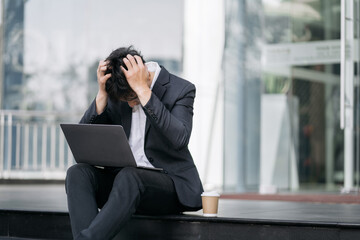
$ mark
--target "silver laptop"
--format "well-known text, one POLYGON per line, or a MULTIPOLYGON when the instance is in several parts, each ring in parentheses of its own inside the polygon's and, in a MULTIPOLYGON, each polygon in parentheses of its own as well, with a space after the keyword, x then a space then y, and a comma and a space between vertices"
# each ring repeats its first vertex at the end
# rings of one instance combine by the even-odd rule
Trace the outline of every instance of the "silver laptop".
MULTIPOLYGON (((126 135, 122 126, 120 125, 83 124, 60 124, 62 130, 77 163, 85 163, 96 166, 109 167, 137 167, 137 165, 128 142, 126 135)), ((163 170, 159 168, 155 168, 139 167, 154 170, 163 170)))

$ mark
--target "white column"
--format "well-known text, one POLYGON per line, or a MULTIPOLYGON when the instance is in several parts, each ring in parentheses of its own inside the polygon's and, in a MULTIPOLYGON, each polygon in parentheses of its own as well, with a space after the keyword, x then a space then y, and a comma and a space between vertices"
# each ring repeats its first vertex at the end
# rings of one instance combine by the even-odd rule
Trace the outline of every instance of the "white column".
POLYGON ((354 26, 353 11, 353 0, 344 0, 342 2, 342 8, 345 8, 341 10, 345 13, 345 23, 346 24, 342 24, 342 28, 345 25, 345 29, 341 29, 341 31, 345 31, 345 41, 346 45, 345 50, 345 66, 342 67, 342 70, 345 71, 344 99, 344 112, 345 116, 344 127, 345 125, 344 132, 344 191, 347 192, 352 190, 354 185, 353 183, 354 179, 354 168, 353 164, 354 158, 353 150, 354 138, 353 130, 354 104, 354 98, 353 94, 354 88, 353 80, 354 76, 353 57, 353 36, 354 38, 353 30, 354 26), (345 1, 345 5, 343 2, 345 1))
POLYGON ((221 188, 222 184, 223 148, 223 98, 221 89, 217 92, 218 88, 221 88, 222 78, 221 68, 224 42, 224 27, 225 23, 224 10, 224 4, 223 0, 185 0, 184 13, 184 78, 192 82, 196 85, 197 90, 194 107, 194 115, 193 130, 190 145, 190 149, 201 176, 204 185, 206 189, 221 188))

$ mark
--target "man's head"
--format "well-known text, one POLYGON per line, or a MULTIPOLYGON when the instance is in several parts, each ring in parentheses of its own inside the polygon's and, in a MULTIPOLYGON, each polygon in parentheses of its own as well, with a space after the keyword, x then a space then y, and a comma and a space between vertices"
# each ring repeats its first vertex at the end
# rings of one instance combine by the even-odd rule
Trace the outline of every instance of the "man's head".
POLYGON ((110 54, 106 59, 108 67, 105 74, 111 73, 111 77, 106 81, 105 89, 109 96, 111 100, 116 101, 120 100, 125 101, 130 101, 136 99, 137 97, 136 93, 132 90, 127 81, 125 76, 120 67, 121 66, 127 69, 126 65, 124 64, 123 59, 129 54, 133 56, 136 55, 140 56, 143 62, 145 62, 140 52, 136 51, 131 45, 130 47, 126 48, 125 47, 119 48, 110 53, 110 54))

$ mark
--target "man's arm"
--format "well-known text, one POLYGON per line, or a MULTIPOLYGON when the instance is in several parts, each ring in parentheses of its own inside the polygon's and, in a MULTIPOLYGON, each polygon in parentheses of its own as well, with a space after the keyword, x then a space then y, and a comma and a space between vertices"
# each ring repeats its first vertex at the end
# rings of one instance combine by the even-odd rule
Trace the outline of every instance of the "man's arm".
POLYGON ((170 112, 158 98, 152 92, 148 84, 148 78, 149 74, 140 57, 128 55, 123 60, 128 69, 121 67, 131 88, 134 90, 138 97, 152 126, 156 128, 171 145, 176 149, 181 149, 187 146, 190 138, 192 128, 193 106, 195 94, 195 86, 192 84, 188 84, 182 91, 179 97, 170 112))
POLYGON ((111 123, 107 113, 107 107, 105 107, 104 111, 100 114, 97 113, 96 108, 96 98, 90 105, 86 112, 84 114, 79 123, 84 124, 107 124, 111 123))
POLYGON ((105 89, 105 85, 107 80, 111 77, 111 73, 105 75, 105 71, 107 70, 107 62, 105 61, 100 61, 97 70, 97 78, 99 89, 96 98, 95 103, 96 101, 96 110, 97 114, 101 114, 104 110, 107 104, 108 95, 105 89))
POLYGON ((98 91, 96 98, 85 113, 81 120, 80 119, 80 123, 86 123, 90 124, 97 123, 108 123, 108 119, 107 115, 105 111, 107 104, 108 95, 105 89, 105 85, 107 80, 111 77, 110 73, 105 75, 105 71, 107 70, 107 62, 103 61, 100 61, 97 70, 97 79, 99 88, 98 91))
POLYGON ((151 97, 147 103, 143 108, 148 120, 151 122, 151 126, 155 128, 166 140, 174 149, 179 150, 187 146, 189 142, 191 134, 192 128, 193 106, 195 95, 196 90, 194 84, 188 84, 182 91, 179 97, 170 111, 165 107, 163 103, 159 100, 155 94, 152 94, 151 97))

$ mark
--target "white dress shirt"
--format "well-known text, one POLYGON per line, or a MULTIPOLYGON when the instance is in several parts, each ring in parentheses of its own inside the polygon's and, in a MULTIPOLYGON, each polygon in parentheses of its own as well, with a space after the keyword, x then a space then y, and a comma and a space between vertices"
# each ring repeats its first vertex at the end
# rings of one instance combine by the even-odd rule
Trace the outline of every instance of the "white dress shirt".
MULTIPOLYGON (((146 116, 140 104, 133 106, 132 115, 131 130, 130 132, 129 143, 137 164, 137 166, 150 167, 154 167, 149 161, 146 156, 144 151, 145 129, 146 120, 146 116)), ((155 62, 147 62, 145 64, 149 72, 154 72, 154 76, 151 84, 150 89, 152 89, 156 81, 161 70, 160 66, 155 62)))

